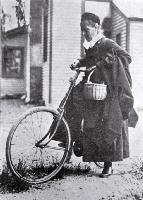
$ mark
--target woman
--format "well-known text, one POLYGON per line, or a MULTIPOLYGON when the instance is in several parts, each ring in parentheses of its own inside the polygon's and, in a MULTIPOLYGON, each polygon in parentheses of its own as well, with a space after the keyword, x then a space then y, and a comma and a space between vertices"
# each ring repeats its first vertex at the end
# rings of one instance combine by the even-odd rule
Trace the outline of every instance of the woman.
MULTIPOLYGON (((131 62, 131 58, 130 55, 113 41, 104 37, 100 30, 100 21, 99 17, 91 13, 84 13, 81 18, 81 30, 85 39, 83 45, 85 50, 85 54, 84 58, 80 59, 77 65, 72 64, 72 68, 77 67, 86 66, 86 68, 96 66, 96 68, 91 76, 91 81, 95 83, 102 83, 104 82, 107 86, 107 96, 105 100, 93 101, 95 100, 88 100, 84 97, 83 93, 83 89, 89 75, 89 73, 85 73, 83 80, 76 86, 73 92, 73 100, 74 112, 75 120, 73 120, 73 127, 78 127, 82 118, 84 119, 84 132, 82 136, 83 144, 83 150, 82 154, 84 162, 104 162, 104 168, 99 177, 108 177, 111 173, 112 162, 117 161, 121 161, 125 158, 129 157, 129 151, 128 128, 127 121, 129 117, 129 114, 133 107, 133 98, 131 90, 131 78, 128 66, 131 62)), ((73 130, 73 140, 77 141, 78 137, 73 130)))

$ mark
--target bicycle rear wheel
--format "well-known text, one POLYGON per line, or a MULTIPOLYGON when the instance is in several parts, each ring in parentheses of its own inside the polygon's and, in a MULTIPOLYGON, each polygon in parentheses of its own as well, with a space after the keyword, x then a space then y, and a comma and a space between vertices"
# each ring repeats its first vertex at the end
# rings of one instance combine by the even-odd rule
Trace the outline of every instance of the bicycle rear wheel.
POLYGON ((52 133, 55 129, 57 122, 57 118, 58 114, 56 111, 48 109, 45 107, 35 107, 29 111, 24 114, 13 126, 10 131, 9 135, 7 139, 6 148, 6 157, 8 165, 13 174, 22 180, 26 182, 31 184, 35 184, 45 182, 52 178, 60 171, 66 160, 70 147, 71 140, 70 133, 67 122, 63 118, 54 136, 51 138, 52 133), (60 144, 61 142, 65 144, 65 146, 61 148, 60 144), (39 146, 36 143, 42 139, 42 141, 39 146))

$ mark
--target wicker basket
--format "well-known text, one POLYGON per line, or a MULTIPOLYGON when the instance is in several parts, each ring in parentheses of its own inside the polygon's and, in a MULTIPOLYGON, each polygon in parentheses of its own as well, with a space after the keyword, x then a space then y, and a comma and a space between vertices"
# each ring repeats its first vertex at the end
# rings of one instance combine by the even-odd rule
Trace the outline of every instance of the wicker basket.
POLYGON ((107 85, 103 84, 105 83, 100 84, 96 83, 92 83, 90 80, 91 74, 92 76, 93 71, 89 74, 88 78, 87 83, 84 84, 84 95, 85 99, 90 100, 104 100, 106 98, 107 94, 107 85))

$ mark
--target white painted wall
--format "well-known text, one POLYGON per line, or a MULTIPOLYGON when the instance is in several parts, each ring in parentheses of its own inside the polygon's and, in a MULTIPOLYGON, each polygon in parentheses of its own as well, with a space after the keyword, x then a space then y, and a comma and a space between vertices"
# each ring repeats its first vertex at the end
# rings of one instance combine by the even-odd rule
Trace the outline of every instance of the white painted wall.
POLYGON ((132 57, 132 62, 130 66, 130 69, 133 81, 133 91, 135 98, 135 105, 138 106, 142 106, 143 104, 143 22, 131 22, 130 25, 130 45, 129 50, 132 57))
POLYGON ((52 38, 52 103, 58 105, 60 101, 63 97, 65 94, 67 90, 69 81, 68 81, 70 77, 73 73, 68 67, 74 60, 80 56, 81 48, 81 33, 80 29, 81 9, 81 1, 79 0, 66 1, 64 0, 53 0, 53 26, 52 33, 53 31, 52 38))

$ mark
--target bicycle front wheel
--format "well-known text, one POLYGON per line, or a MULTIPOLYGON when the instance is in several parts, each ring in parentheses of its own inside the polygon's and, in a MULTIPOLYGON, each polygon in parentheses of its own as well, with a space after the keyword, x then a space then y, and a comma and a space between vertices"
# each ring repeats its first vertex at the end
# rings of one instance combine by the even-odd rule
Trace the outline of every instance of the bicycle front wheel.
POLYGON ((54 136, 51 136, 53 131, 54 131, 57 124, 58 118, 58 114, 56 111, 48 109, 45 107, 36 107, 25 113, 16 123, 15 123, 11 129, 7 139, 6 148, 6 157, 8 165, 13 174, 22 180, 28 183, 33 184, 41 183, 49 180, 55 176, 61 169, 65 162, 69 152, 71 140, 70 133, 67 122, 63 118, 54 136), (36 144, 40 141, 40 146, 36 144), (61 141, 64 146, 61 146, 61 141))

